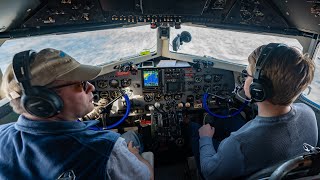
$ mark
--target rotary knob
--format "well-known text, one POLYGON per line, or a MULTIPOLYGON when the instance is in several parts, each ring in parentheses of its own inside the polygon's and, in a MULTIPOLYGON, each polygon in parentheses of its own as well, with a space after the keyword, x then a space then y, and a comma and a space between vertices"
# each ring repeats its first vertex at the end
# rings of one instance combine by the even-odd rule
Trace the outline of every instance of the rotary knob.
POLYGON ((153 105, 157 108, 160 108, 161 106, 162 105, 158 102, 157 102, 153 105))

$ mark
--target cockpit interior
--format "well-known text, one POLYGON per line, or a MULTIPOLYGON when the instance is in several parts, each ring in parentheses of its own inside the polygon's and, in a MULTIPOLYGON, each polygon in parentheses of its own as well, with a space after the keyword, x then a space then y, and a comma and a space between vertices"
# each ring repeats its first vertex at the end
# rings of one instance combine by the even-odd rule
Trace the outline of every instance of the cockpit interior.
MULTIPOLYGON (((235 37, 230 37, 229 42, 220 42, 215 45, 198 43, 195 38, 197 34, 206 29, 217 29, 223 34, 226 30, 238 33, 252 33, 267 36, 272 35, 275 42, 283 38, 293 39, 301 51, 310 55, 317 65, 314 82, 295 100, 309 105, 315 112, 319 127, 320 113, 320 81, 319 77, 320 57, 319 39, 320 29, 320 1, 232 0, 177 0, 173 1, 139 0, 120 1, 112 0, 42 0, 16 1, 2 0, 0 4, 0 55, 1 64, 10 64, 13 54, 24 48, 32 48, 29 39, 46 38, 47 34, 58 37, 62 35, 104 30, 115 29, 120 32, 124 29, 144 26, 154 31, 150 41, 156 42, 152 49, 143 49, 133 55, 125 55, 112 59, 99 53, 95 54, 103 59, 99 63, 85 62, 102 66, 103 70, 99 76, 89 82, 95 86, 94 97, 94 110, 79 120, 83 121, 95 119, 100 121, 96 129, 107 129, 122 133, 129 130, 134 130, 142 134, 145 150, 153 152, 154 156, 155 179, 199 179, 193 172, 195 165, 189 158, 193 156, 189 139, 187 125, 190 120, 203 125, 209 123, 216 128, 215 139, 222 140, 229 136, 234 129, 227 128, 226 124, 233 123, 234 118, 240 119, 245 123, 257 116, 257 105, 249 102, 243 91, 244 78, 241 72, 246 68, 248 55, 253 49, 245 49, 247 55, 239 57, 242 52, 237 52, 233 41, 240 41, 235 37), (229 50, 234 50, 232 57, 224 57, 222 52, 191 54, 196 46, 200 51, 226 45, 228 43, 229 50), (7 55, 6 42, 23 39, 19 46, 11 45, 12 53, 7 55), (184 30, 187 26, 199 29, 198 31, 184 30), (191 44, 190 48, 184 48, 191 44)), ((0 103, 0 124, 16 121, 18 116, 12 110, 6 98, 2 95, 0 103)), ((250 179, 269 178, 281 164, 277 164, 274 168, 267 167, 257 174, 245 177, 250 179)), ((295 173, 285 169, 287 178, 306 177, 310 171, 303 169, 295 173)), ((139 43, 131 37, 137 36, 136 31, 127 31, 127 39, 121 39, 132 46, 139 43)), ((95 47, 80 46, 80 40, 76 38, 69 40, 75 42, 68 50, 86 48, 94 52, 95 47)), ((309 167, 319 164, 320 158, 307 157, 302 162, 309 167)), ((258 39, 251 39, 257 44, 254 48, 267 42, 258 39)), ((207 33, 206 38, 212 41, 218 40, 207 33)), ((120 45, 119 49, 123 51, 126 47, 120 45)), ((6 66, 2 65, 1 69, 3 74, 6 66)), ((312 176, 320 173, 319 168, 312 176)), ((239 43, 243 48, 247 45, 239 43)), ((111 51, 105 47, 104 51, 111 51)))

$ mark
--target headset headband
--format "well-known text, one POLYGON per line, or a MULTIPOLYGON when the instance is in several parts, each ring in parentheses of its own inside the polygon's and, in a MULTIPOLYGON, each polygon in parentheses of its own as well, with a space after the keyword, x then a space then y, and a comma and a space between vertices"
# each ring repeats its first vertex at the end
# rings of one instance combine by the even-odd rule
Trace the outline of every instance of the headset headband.
POLYGON ((260 79, 261 73, 263 70, 267 61, 268 60, 271 53, 275 48, 282 46, 287 46, 284 44, 274 43, 270 43, 265 47, 263 48, 261 53, 260 54, 256 64, 256 73, 254 75, 254 79, 260 79))
POLYGON ((36 53, 34 51, 30 50, 26 51, 25 51, 15 54, 15 55, 13 59, 13 68, 16 79, 21 85, 21 87, 25 94, 28 95, 32 93, 33 89, 30 82, 31 78, 30 65, 33 61, 35 57, 36 53))

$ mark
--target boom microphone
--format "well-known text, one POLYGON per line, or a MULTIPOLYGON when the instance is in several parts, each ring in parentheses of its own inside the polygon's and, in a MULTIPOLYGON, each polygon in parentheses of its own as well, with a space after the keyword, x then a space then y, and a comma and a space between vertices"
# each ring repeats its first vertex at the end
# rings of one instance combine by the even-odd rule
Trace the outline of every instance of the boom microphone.
POLYGON ((248 98, 248 97, 245 96, 244 98, 240 93, 240 92, 244 92, 244 83, 243 83, 240 85, 236 86, 234 90, 233 89, 232 93, 236 94, 239 98, 245 101, 251 102, 253 100, 248 98))

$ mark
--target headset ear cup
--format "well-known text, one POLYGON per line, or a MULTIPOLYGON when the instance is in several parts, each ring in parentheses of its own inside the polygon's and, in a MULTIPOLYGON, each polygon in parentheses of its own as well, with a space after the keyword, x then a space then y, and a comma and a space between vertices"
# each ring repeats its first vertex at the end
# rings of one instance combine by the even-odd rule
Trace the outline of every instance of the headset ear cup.
POLYGON ((265 89, 264 91, 263 83, 262 85, 260 81, 259 83, 259 80, 254 79, 252 83, 249 88, 250 93, 251 97, 251 99, 255 101, 256 102, 261 102, 265 100, 266 98, 265 89))
POLYGON ((265 100, 270 97, 271 97, 272 93, 272 83, 268 82, 270 81, 266 79, 259 79, 261 80, 253 79, 253 81, 249 88, 250 94, 252 99, 256 102, 261 102, 265 100))
POLYGON ((22 95, 21 101, 26 111, 33 115, 38 117, 45 118, 51 117, 57 114, 62 110, 63 106, 63 101, 57 93, 51 90, 44 87, 36 86, 34 87, 33 87, 35 93, 30 95, 22 95))

